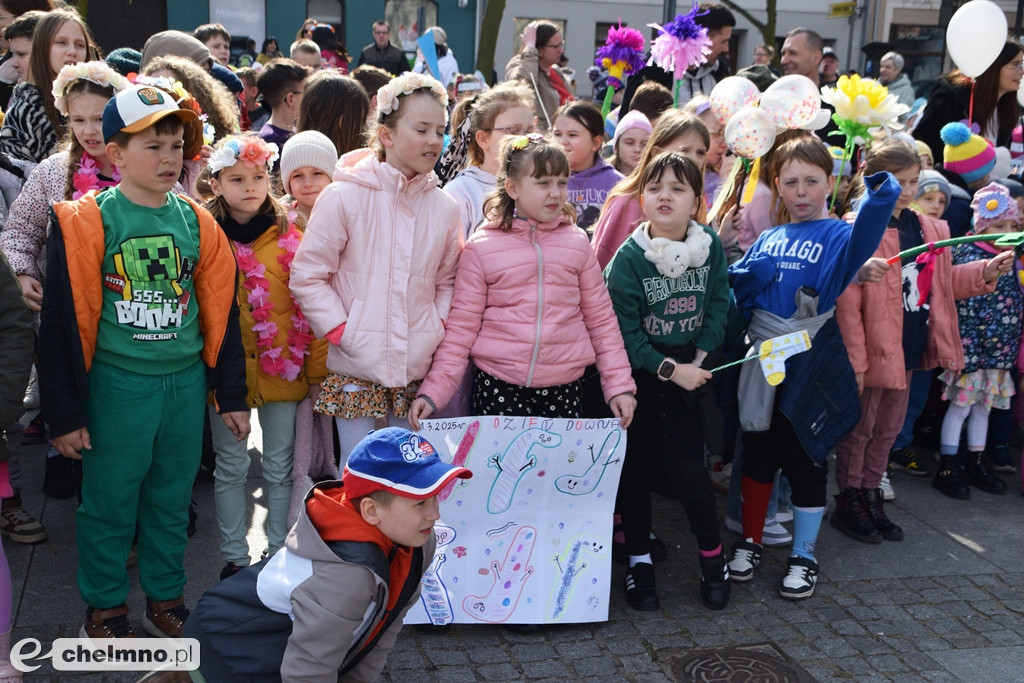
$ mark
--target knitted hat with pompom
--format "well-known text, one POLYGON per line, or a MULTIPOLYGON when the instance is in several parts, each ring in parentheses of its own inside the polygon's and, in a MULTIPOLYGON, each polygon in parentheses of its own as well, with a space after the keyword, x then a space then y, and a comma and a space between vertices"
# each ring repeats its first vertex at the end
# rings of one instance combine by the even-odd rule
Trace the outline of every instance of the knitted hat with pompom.
POLYGON ((943 152, 944 168, 957 174, 968 184, 984 179, 993 170, 995 163, 995 152, 992 143, 979 135, 973 134, 962 122, 954 122, 944 125, 940 132, 940 136, 945 145, 943 152))

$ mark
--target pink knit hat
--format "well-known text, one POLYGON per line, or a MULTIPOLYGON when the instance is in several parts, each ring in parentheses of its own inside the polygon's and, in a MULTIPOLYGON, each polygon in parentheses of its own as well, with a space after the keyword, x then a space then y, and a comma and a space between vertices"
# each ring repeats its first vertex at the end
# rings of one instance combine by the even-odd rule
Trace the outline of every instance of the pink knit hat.
POLYGON ((619 137, 628 130, 637 129, 645 130, 649 135, 653 130, 649 120, 642 112, 635 110, 631 110, 620 120, 616 126, 614 135, 612 139, 612 147, 613 151, 619 137))
POLYGON ((1020 212, 1016 201, 1011 196, 1008 188, 998 183, 993 182, 980 189, 975 193, 971 206, 974 211, 974 224, 976 233, 981 233, 994 223, 1008 219, 1014 221, 1019 227, 1020 221, 1020 212))

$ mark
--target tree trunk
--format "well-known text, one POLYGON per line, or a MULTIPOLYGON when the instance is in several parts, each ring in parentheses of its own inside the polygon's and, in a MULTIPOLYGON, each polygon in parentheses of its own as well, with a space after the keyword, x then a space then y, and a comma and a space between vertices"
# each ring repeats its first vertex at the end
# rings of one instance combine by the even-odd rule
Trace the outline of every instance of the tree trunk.
POLYGON ((494 84, 494 60, 498 35, 505 7, 506 0, 488 0, 480 30, 479 46, 476 63, 476 69, 480 71, 492 86, 494 84))

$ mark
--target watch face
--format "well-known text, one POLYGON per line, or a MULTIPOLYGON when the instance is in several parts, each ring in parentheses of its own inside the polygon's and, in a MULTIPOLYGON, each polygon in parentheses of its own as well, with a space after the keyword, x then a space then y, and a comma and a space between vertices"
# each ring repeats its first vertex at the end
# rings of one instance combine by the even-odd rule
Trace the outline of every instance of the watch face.
POLYGON ((670 379, 674 372, 675 364, 670 361, 666 359, 662 363, 659 368, 658 373, 659 376, 665 379, 670 379))

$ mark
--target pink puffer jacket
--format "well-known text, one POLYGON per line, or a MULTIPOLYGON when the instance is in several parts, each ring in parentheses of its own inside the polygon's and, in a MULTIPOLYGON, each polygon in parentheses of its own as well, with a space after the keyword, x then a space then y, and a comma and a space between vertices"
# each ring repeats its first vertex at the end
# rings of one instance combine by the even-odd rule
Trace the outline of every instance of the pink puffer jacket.
MULTIPOLYGON (((879 283, 851 284, 837 300, 836 317, 855 373, 864 373, 864 388, 906 389, 906 371, 902 344, 903 324, 903 295, 902 274, 899 266, 892 266, 879 283)), ((995 282, 985 284, 982 274, 986 261, 980 261, 954 266, 948 249, 937 255, 929 300, 928 337, 920 369, 941 368, 951 370, 962 369, 964 360, 954 300, 994 291, 995 282)), ((950 237, 946 222, 918 213, 925 243, 934 242, 950 237)), ((887 258, 900 252, 898 229, 888 228, 874 257, 887 258)))
POLYGON ((468 241, 459 262, 455 296, 445 338, 435 354, 433 365, 420 390, 440 408, 450 400, 463 376, 469 356, 479 369, 507 382, 526 387, 548 387, 576 381, 596 359, 606 400, 623 393, 635 393, 636 389, 614 311, 597 262, 585 232, 566 219, 538 225, 516 218, 510 231, 501 230, 492 223, 481 227, 468 241))
POLYGON ((333 181, 318 197, 291 269, 290 288, 318 339, 345 323, 340 346, 329 346, 327 369, 339 374, 372 381, 387 387, 402 387, 425 376, 434 352, 444 335, 443 321, 449 314, 462 238, 457 203, 437 188, 437 179, 433 172, 408 179, 392 165, 380 162, 371 150, 361 149, 342 156, 336 168, 333 181))

